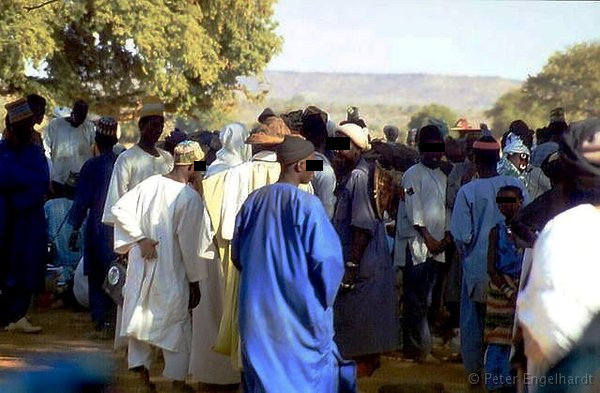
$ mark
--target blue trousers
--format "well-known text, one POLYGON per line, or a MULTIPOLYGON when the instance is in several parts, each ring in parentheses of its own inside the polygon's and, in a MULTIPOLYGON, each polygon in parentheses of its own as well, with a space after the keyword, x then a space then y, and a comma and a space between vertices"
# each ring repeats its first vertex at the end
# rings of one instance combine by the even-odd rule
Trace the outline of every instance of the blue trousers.
POLYGON ((485 376, 483 380, 488 391, 494 391, 499 390, 508 391, 506 390, 517 391, 514 387, 516 379, 516 370, 512 369, 509 361, 511 349, 510 345, 488 344, 485 354, 485 376))
POLYGON ((486 308, 485 303, 476 302, 468 295, 468 288, 465 277, 463 277, 461 294, 460 315, 460 321, 461 353, 464 367, 468 373, 481 373, 483 369, 484 345, 485 312, 486 308))
POLYGON ((432 351, 432 340, 428 317, 429 309, 432 303, 432 298, 433 290, 436 280, 437 266, 437 262, 430 258, 426 262, 415 265, 413 263, 411 253, 407 247, 406 266, 404 270, 403 321, 403 342, 404 346, 403 350, 406 356, 417 358, 424 358, 432 351))

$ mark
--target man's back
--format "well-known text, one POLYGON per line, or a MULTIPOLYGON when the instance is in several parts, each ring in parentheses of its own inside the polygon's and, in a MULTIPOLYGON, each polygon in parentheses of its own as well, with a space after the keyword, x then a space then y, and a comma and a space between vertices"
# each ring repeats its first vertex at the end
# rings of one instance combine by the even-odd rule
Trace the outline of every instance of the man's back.
POLYGON ((267 391, 325 391, 314 370, 328 366, 323 360, 323 353, 334 351, 333 334, 333 304, 344 272, 341 244, 319 200, 290 184, 276 183, 253 192, 243 205, 237 218, 236 229, 232 246, 232 257, 241 270, 239 323, 242 342, 242 354, 245 370, 258 374, 267 391))
POLYGON ((110 182, 103 213, 102 222, 108 224, 112 224, 114 219, 111 213, 111 208, 124 194, 132 189, 150 176, 166 174, 173 168, 173 157, 167 152, 161 149, 157 149, 159 156, 155 157, 144 151, 137 145, 136 145, 119 155, 115 163, 110 182))
POLYGON ((206 266, 199 260, 208 246, 199 235, 206 224, 203 205, 200 195, 188 185, 157 174, 149 178, 124 195, 111 210, 116 218, 115 233, 115 251, 122 253, 129 252, 129 257, 126 284, 124 288, 123 321, 121 328, 121 335, 129 335, 169 350, 179 348, 183 339, 181 335, 183 324, 187 324, 188 312, 188 291, 187 282, 193 282, 206 277, 206 266), (150 260, 143 260, 137 242, 142 237, 158 241, 156 248, 157 258, 150 260), (137 306, 150 311, 134 318, 137 306), (143 287, 147 292, 140 292, 143 287))

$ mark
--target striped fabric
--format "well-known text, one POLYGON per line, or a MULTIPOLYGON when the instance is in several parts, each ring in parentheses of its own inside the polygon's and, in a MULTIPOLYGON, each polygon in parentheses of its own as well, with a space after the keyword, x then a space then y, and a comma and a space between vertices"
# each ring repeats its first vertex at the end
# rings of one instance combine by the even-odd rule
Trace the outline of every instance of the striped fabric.
MULTIPOLYGON (((502 290, 490 282, 489 290, 487 298, 487 302, 485 322, 485 342, 489 344, 512 345, 512 337, 513 325, 516 308, 516 300, 510 301, 502 290)), ((504 275, 512 289, 516 292, 518 288, 518 281, 509 277, 504 275)))

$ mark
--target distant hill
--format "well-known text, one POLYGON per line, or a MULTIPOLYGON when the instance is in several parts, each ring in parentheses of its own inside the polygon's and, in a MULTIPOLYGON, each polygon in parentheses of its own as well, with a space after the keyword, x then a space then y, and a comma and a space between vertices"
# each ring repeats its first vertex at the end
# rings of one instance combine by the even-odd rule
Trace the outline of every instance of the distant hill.
MULTIPOLYGON (((296 100, 311 102, 326 102, 344 104, 398 105, 403 106, 437 103, 459 110, 488 110, 502 94, 521 85, 521 81, 507 79, 496 77, 476 77, 421 74, 356 74, 334 73, 309 73, 269 71, 265 75, 269 92, 268 99, 285 101, 296 100)), ((250 88, 258 88, 256 81, 247 82, 250 88)))

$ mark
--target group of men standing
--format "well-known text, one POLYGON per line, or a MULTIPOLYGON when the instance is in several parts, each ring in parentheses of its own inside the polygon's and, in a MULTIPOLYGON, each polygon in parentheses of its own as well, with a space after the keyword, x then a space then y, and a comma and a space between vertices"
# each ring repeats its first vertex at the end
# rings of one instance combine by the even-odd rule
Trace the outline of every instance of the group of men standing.
POLYGON ((361 119, 334 126, 333 135, 348 142, 348 148, 326 152, 328 114, 312 106, 302 113, 303 128, 292 132, 282 118, 267 110, 260 115, 258 125, 250 131, 238 123, 225 126, 220 135, 222 146, 208 170, 200 144, 184 139, 175 145, 172 154, 156 146, 164 128, 164 106, 156 97, 145 98, 139 117, 140 140, 136 145, 117 156, 112 149, 117 142, 117 121, 103 116, 94 129, 86 126, 87 105, 77 101, 69 118, 52 122, 43 138, 52 166, 52 173, 32 129, 37 119, 27 99, 7 105, 6 131, 0 145, 0 237, 2 249, 1 304, 7 330, 38 331, 25 317, 31 298, 43 279, 46 241, 43 202, 50 183, 55 190, 67 190, 77 177, 74 202, 69 216, 74 244, 85 219, 84 264, 89 280, 91 313, 98 330, 115 330, 115 346, 128 346, 128 367, 139 374, 143 390, 156 391, 149 374, 154 350, 161 349, 165 363, 164 376, 173 381, 172 391, 193 391, 185 382, 188 375, 207 384, 242 384, 245 392, 305 391, 316 392, 356 392, 356 377, 371 375, 379 366, 379 355, 399 348, 395 264, 404 270, 402 336, 404 355, 417 361, 430 361, 432 346, 429 314, 434 289, 449 251, 455 247, 462 265, 460 320, 462 358, 468 372, 483 372, 489 233, 503 218, 495 199, 501 189, 515 187, 528 203, 528 191, 519 174, 527 169, 516 131, 509 136, 505 151, 510 161, 499 166, 501 146, 488 132, 473 143, 461 175, 441 170, 445 138, 435 124, 423 127, 416 135, 420 161, 405 172, 402 181, 403 195, 396 218, 395 245, 390 249, 384 220, 376 213, 372 198, 372 163, 363 154, 370 149, 370 136, 361 119), (117 254, 127 255, 123 301, 117 308, 102 288, 108 271, 117 254), (458 190, 450 207, 448 201, 451 186, 458 190), (322 162, 322 170, 312 170, 314 159, 322 162), (498 170, 515 167, 516 173, 501 174, 498 170), (92 158, 92 143, 98 154, 92 158))

